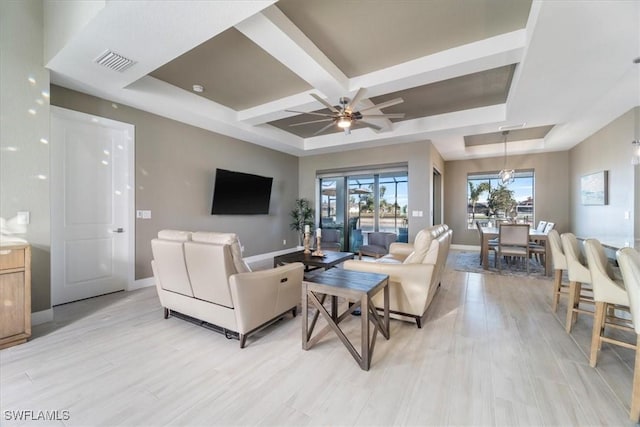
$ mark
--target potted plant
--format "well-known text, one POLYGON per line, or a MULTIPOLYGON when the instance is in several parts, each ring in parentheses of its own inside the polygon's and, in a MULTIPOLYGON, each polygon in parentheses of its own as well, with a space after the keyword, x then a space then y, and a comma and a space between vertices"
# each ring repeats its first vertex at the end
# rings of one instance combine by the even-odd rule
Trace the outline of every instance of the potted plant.
POLYGON ((310 205, 310 201, 304 198, 296 199, 294 209, 290 213, 292 220, 290 228, 298 232, 299 245, 303 244, 305 225, 309 225, 311 229, 314 222, 314 209, 310 205))

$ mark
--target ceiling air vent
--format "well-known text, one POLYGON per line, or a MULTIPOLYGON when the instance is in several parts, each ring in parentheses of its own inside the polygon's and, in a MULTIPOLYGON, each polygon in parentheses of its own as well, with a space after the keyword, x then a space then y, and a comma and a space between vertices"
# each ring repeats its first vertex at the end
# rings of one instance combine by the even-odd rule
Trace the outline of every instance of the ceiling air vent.
POLYGON ((135 61, 122 56, 110 50, 108 50, 103 53, 97 58, 95 60, 96 63, 110 69, 121 72, 124 72, 126 69, 135 64, 135 61))

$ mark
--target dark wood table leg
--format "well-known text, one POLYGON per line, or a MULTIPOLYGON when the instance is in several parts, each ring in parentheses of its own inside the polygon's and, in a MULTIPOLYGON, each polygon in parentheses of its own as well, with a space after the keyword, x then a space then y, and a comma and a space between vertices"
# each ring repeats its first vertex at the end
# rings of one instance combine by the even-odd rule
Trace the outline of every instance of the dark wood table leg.
POLYGON ((308 318, 308 302, 307 285, 303 280, 302 287, 302 309, 301 307, 302 315, 302 347, 305 351, 309 349, 308 343, 309 344, 308 318))
MULTIPOLYGON (((370 366, 370 360, 371 356, 370 351, 370 333, 369 326, 370 322, 369 317, 369 295, 363 294, 361 298, 361 358, 360 365, 363 370, 369 370, 370 366)), ((375 331, 374 336, 375 338, 375 331)))
POLYGON ((383 334, 388 341, 390 338, 390 292, 388 278, 387 283, 383 290, 384 302, 384 325, 383 334))

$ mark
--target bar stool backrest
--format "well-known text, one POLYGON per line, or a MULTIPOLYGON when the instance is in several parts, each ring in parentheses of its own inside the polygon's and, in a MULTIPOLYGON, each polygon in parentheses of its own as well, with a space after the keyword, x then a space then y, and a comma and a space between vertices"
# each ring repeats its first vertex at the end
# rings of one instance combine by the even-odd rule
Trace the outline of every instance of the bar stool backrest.
POLYGON ((617 251, 616 256, 619 264, 623 279, 629 299, 629 304, 635 331, 638 334, 640 334, 640 254, 636 249, 626 247, 617 251))

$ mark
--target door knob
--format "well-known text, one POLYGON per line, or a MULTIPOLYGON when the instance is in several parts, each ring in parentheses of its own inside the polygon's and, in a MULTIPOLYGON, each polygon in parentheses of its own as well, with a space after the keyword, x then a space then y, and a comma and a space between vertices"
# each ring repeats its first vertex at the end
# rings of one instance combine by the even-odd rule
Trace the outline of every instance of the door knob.
POLYGON ((124 229, 122 228, 118 228, 111 231, 114 233, 123 233, 124 231, 124 229))

